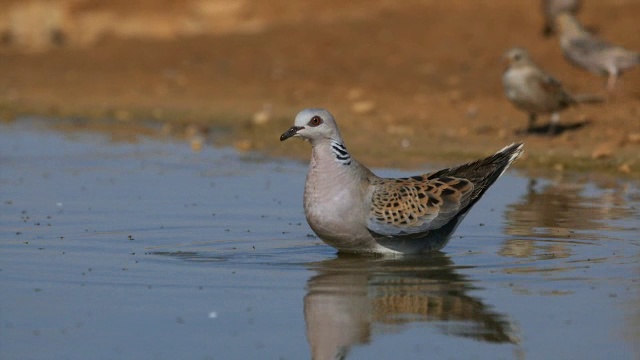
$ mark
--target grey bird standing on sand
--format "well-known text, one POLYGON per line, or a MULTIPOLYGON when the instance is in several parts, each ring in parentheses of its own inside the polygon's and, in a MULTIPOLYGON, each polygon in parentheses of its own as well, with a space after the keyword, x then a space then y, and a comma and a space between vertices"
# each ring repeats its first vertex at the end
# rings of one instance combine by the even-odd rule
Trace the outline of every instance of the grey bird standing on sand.
POLYGON ((527 50, 520 48, 511 48, 505 52, 503 56, 508 66, 502 78, 505 95, 517 108, 529 114, 528 132, 532 131, 538 115, 543 114, 552 114, 548 133, 554 135, 559 119, 559 112, 575 104, 587 102, 602 102, 602 98, 590 95, 583 95, 573 96, 566 92, 560 82, 537 66, 531 58, 527 50))
POLYGON ((541 0, 542 8, 544 19, 543 36, 550 36, 555 33, 555 17, 561 13, 569 13, 573 15, 576 15, 580 9, 581 5, 581 0, 541 0))
POLYGON ((280 136, 281 142, 291 137, 298 137, 311 143, 312 154, 304 192, 304 210, 307 221, 314 232, 325 242, 342 252, 395 254, 422 253, 441 249, 467 213, 486 191, 521 153, 523 145, 519 143, 510 145, 489 157, 459 166, 409 178, 380 178, 351 156, 345 146, 333 116, 325 109, 306 109, 297 114, 293 126, 280 136))
POLYGON ((640 63, 640 54, 623 48, 597 38, 584 29, 584 28, 574 16, 568 13, 562 13, 556 17, 556 24, 560 34, 560 44, 565 56, 570 62, 591 72, 599 75, 608 76, 607 87, 609 91, 613 91, 617 79, 623 72, 632 68, 640 63))

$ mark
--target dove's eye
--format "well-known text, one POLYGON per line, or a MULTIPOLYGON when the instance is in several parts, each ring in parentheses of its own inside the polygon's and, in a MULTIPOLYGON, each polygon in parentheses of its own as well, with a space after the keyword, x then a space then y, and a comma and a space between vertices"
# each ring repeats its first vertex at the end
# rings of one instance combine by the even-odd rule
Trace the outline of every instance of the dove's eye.
POLYGON ((515 61, 519 61, 521 59, 521 55, 519 54, 515 54, 513 58, 515 61))
POLYGON ((317 116, 313 116, 309 122, 308 121, 308 125, 314 127, 319 125, 323 123, 323 121, 321 117, 317 116))

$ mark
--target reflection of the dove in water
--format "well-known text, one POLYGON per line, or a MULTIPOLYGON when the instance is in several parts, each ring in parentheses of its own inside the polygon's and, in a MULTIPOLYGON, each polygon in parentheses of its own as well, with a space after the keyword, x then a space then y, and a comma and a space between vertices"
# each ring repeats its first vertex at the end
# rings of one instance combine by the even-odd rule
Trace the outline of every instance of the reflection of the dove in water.
POLYGON ((592 179, 568 177, 560 177, 551 182, 542 182, 532 178, 529 182, 527 191, 517 203, 508 206, 505 212, 506 222, 505 233, 520 237, 532 237, 553 240, 542 245, 528 239, 514 239, 508 240, 500 254, 505 256, 526 257, 534 255, 538 249, 544 254, 552 254, 556 258, 564 258, 570 256, 570 249, 567 245, 575 241, 596 240, 602 236, 601 229, 617 230, 611 226, 611 220, 627 218, 634 215, 632 210, 624 204, 627 187, 623 184, 600 184, 596 190, 587 188, 592 179), (589 233, 595 230, 601 231, 593 234, 589 233), (573 234, 579 232, 579 236, 573 234))
POLYGON ((512 328, 505 316, 494 311, 480 299, 466 294, 471 290, 478 289, 477 285, 463 275, 457 273, 454 265, 449 257, 441 253, 435 253, 427 257, 398 259, 370 258, 340 256, 331 260, 310 264, 309 268, 317 273, 307 281, 307 294, 304 299, 304 312, 307 329, 307 336, 314 359, 324 359, 343 358, 351 346, 370 343, 374 330, 399 331, 403 324, 414 322, 434 322, 434 327, 448 335, 460 336, 493 343, 518 343, 512 328))

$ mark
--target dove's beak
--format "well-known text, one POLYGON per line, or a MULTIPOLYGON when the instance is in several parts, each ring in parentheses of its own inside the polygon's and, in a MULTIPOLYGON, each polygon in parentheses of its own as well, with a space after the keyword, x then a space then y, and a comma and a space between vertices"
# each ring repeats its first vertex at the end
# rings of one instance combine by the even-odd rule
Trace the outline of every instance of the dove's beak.
POLYGON ((280 141, 283 141, 287 139, 296 135, 298 131, 304 129, 304 127, 300 126, 293 126, 290 128, 280 136, 280 141))

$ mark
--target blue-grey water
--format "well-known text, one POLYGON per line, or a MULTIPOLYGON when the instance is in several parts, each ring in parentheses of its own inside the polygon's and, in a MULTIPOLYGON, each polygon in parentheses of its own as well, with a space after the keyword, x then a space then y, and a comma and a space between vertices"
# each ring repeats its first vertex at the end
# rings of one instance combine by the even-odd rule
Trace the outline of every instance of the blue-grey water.
MULTIPOLYGON (((549 178, 531 178, 509 170, 471 211, 443 252, 427 256, 393 259, 339 256, 315 237, 303 218, 302 193, 307 164, 205 146, 199 153, 180 141, 142 137, 133 142, 115 142, 102 133, 55 131, 34 119, 0 124, 0 359, 413 359, 436 358, 459 359, 640 359, 640 189, 635 181, 560 172, 549 178)), ((382 175, 408 175, 431 169, 428 165, 415 171, 377 170, 382 175)))

